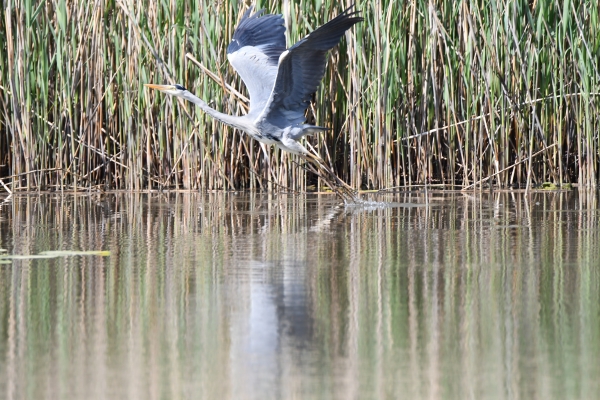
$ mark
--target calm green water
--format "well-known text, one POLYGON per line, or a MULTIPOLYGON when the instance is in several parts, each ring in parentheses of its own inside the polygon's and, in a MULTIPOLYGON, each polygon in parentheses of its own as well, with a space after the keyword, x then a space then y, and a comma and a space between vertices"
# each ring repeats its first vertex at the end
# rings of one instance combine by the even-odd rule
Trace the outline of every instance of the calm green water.
POLYGON ((454 195, 412 193, 381 198, 397 202, 396 207, 347 210, 337 206, 333 197, 315 197, 218 194, 64 196, 15 197, 0 206, 0 247, 12 254, 37 254, 46 250, 109 250, 111 255, 15 260, 0 265, 0 399, 276 399, 291 398, 332 399, 597 399, 600 392, 600 212, 595 194, 561 193, 454 195))

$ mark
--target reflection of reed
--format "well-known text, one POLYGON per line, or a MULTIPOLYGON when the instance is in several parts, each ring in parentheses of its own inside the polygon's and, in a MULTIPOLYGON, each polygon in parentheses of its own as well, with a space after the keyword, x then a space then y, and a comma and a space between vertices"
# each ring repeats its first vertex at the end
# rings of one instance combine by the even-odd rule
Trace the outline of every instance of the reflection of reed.
POLYGON ((18 255, 58 249, 111 251, 111 257, 73 257, 61 259, 16 260, 0 269, 0 371, 0 387, 6 398, 31 397, 223 398, 260 397, 275 393, 277 397, 314 397, 318 394, 341 398, 434 398, 501 397, 588 398, 598 391, 596 352, 600 345, 597 317, 600 312, 598 202, 591 193, 499 193, 479 195, 408 194, 393 198, 401 207, 348 211, 337 207, 332 196, 317 197, 217 194, 138 195, 16 197, 0 218, 0 247, 18 255))

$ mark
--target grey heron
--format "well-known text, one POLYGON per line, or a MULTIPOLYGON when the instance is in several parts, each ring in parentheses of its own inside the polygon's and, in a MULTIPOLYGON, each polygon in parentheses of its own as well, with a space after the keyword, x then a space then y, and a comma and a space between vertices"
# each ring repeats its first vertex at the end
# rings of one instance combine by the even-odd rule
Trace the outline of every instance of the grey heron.
MULTIPOLYGON (((246 115, 234 116, 222 113, 212 108, 204 101, 179 84, 171 85, 146 84, 147 88, 155 89, 172 96, 180 97, 195 104, 215 119, 244 132, 257 141, 270 145, 275 145, 283 150, 317 162, 331 174, 320 158, 312 154, 298 141, 306 135, 326 131, 327 128, 305 124, 305 112, 313 95, 324 76, 327 54, 340 40, 347 30, 357 23, 363 20, 358 11, 352 11, 352 5, 335 18, 320 27, 286 50, 284 18, 280 15, 264 14, 264 9, 253 13, 253 7, 249 8, 243 15, 234 33, 227 50, 227 55, 230 63, 240 76, 248 90, 250 101, 249 111, 246 115)), ((341 181, 335 177, 339 185, 341 181)))

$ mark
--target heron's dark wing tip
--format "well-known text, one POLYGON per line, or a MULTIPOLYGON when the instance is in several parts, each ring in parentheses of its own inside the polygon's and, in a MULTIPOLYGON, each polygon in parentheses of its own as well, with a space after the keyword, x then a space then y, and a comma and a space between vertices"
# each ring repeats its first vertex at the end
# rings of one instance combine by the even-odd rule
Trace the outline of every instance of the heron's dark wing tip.
POLYGON ((252 8, 249 8, 240 21, 233 35, 232 40, 227 50, 227 54, 231 54, 246 46, 255 47, 268 56, 270 63, 276 66, 280 55, 285 49, 285 29, 283 17, 280 15, 271 15, 273 14, 262 15, 265 10, 262 9, 250 15, 252 8))
POLYGON ((290 48, 289 51, 295 50, 301 47, 306 47, 307 46, 314 50, 328 51, 336 45, 347 30, 359 22, 364 21, 364 18, 358 16, 361 11, 350 11, 354 6, 350 6, 336 17, 320 27, 299 41, 290 48))
POLYGON ((341 13, 338 17, 343 16, 346 21, 352 22, 352 24, 356 24, 356 23, 364 21, 364 19, 361 15, 360 16, 361 12, 360 10, 350 11, 354 8, 355 4, 354 3, 351 5, 341 13))
POLYGON ((318 28, 289 48, 279 60, 277 79, 268 104, 268 109, 264 115, 274 120, 283 120, 290 124, 301 123, 304 119, 304 112, 310 102, 310 97, 317 89, 325 73, 326 57, 328 51, 338 44, 342 36, 354 25, 363 20, 358 11, 352 11, 352 5, 333 19, 318 28))

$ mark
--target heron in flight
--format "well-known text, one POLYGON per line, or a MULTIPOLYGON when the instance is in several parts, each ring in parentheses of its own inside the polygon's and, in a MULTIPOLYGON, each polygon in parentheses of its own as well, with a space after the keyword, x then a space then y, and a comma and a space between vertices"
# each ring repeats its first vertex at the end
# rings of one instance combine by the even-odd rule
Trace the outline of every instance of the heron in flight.
POLYGON ((281 15, 263 15, 264 9, 253 13, 253 7, 249 8, 243 15, 228 47, 227 53, 229 61, 245 83, 249 93, 250 101, 249 111, 246 115, 234 116, 222 113, 208 106, 206 102, 194 95, 181 85, 168 85, 146 84, 148 88, 155 89, 167 94, 182 98, 195 104, 215 119, 244 132, 254 139, 269 145, 274 145, 285 151, 318 161, 321 165, 322 160, 309 152, 299 141, 305 135, 326 131, 328 128, 305 124, 305 112, 311 99, 324 75, 327 54, 340 40, 347 30, 364 19, 351 6, 335 18, 306 36, 288 49, 286 47, 284 19, 281 15))

